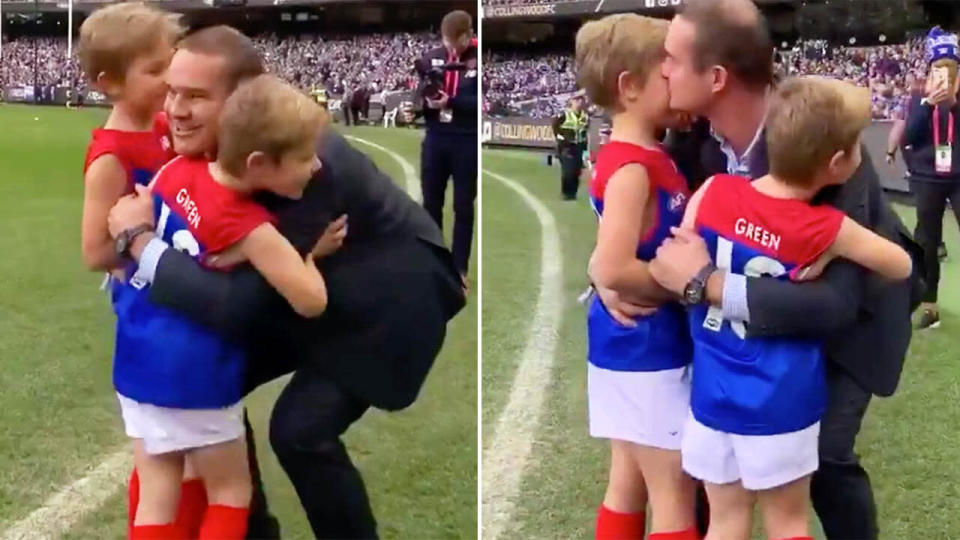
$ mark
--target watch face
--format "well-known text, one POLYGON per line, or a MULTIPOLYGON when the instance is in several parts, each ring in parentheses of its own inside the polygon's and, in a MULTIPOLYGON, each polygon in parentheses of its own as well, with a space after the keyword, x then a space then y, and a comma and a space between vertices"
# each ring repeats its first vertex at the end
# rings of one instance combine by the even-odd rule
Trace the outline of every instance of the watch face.
POLYGON ((690 282, 686 287, 684 293, 684 299, 686 303, 692 305, 699 304, 702 298, 702 289, 697 282, 690 282))

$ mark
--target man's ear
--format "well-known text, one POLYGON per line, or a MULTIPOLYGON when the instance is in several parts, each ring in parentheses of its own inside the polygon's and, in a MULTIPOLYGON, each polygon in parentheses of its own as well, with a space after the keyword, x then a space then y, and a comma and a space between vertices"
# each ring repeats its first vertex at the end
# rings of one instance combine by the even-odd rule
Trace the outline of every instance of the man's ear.
POLYGON ((715 94, 720 92, 728 85, 729 74, 728 70, 722 66, 716 65, 709 68, 712 76, 711 85, 711 89, 715 94))

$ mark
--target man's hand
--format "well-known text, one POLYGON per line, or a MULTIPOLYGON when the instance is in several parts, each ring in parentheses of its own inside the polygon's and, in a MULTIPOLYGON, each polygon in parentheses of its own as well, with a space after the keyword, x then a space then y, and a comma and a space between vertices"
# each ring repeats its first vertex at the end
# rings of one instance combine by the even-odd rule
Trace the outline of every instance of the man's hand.
POLYGON ((926 86, 927 102, 933 106, 937 106, 941 103, 945 103, 952 107, 956 102, 956 94, 954 86, 947 80, 940 84, 936 84, 934 80, 935 79, 932 75, 928 78, 926 86))
POLYGON ((828 251, 823 254, 815 261, 808 266, 801 269, 796 276, 795 281, 810 281, 815 280, 820 277, 828 264, 836 258, 835 256, 828 251))
POLYGON ((445 109, 449 100, 449 96, 445 92, 441 91, 439 93, 439 98, 437 99, 426 98, 426 102, 428 107, 432 109, 445 109))
POLYGON ((613 290, 595 286, 596 292, 607 311, 619 324, 631 328, 636 326, 635 318, 652 314, 657 311, 657 306, 645 306, 629 302, 621 298, 619 294, 613 290))
POLYGON ((323 258, 337 251, 342 245, 347 233, 347 215, 345 214, 329 224, 311 251, 312 258, 323 258))
POLYGON ((671 231, 674 236, 665 240, 657 250, 655 259, 649 263, 649 270, 653 278, 664 288, 678 295, 682 296, 687 285, 705 265, 711 262, 705 241, 693 230, 682 228, 672 227, 671 231))
POLYGON ((120 198, 115 204, 108 215, 108 227, 111 237, 116 239, 123 231, 144 223, 155 226, 153 200, 149 188, 135 183, 133 193, 120 198))

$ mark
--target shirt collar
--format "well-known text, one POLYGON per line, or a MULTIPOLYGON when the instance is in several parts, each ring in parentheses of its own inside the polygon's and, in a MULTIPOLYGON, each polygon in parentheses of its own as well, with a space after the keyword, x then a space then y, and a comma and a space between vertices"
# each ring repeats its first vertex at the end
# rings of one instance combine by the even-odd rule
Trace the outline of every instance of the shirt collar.
POLYGON ((712 125, 710 127, 710 133, 713 138, 720 143, 720 148, 726 157, 728 174, 747 176, 752 178, 750 167, 752 154, 753 154, 764 130, 766 117, 764 117, 759 126, 752 140, 745 151, 742 156, 737 156, 735 151, 728 141, 719 133, 715 131, 712 125))

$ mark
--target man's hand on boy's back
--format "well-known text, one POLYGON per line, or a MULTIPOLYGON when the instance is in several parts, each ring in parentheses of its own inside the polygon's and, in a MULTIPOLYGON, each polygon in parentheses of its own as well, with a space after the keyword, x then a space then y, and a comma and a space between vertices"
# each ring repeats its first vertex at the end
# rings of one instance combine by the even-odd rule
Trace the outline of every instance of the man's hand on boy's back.
POLYGON ((687 285, 711 260, 705 241, 693 230, 674 227, 672 231, 674 236, 665 240, 657 250, 655 259, 650 262, 649 269, 652 276, 662 287, 678 295, 682 295, 687 285))
POLYGON ((137 184, 134 192, 120 198, 110 211, 108 218, 108 228, 112 238, 117 238, 123 231, 144 223, 155 225, 153 202, 151 193, 148 187, 137 184))

